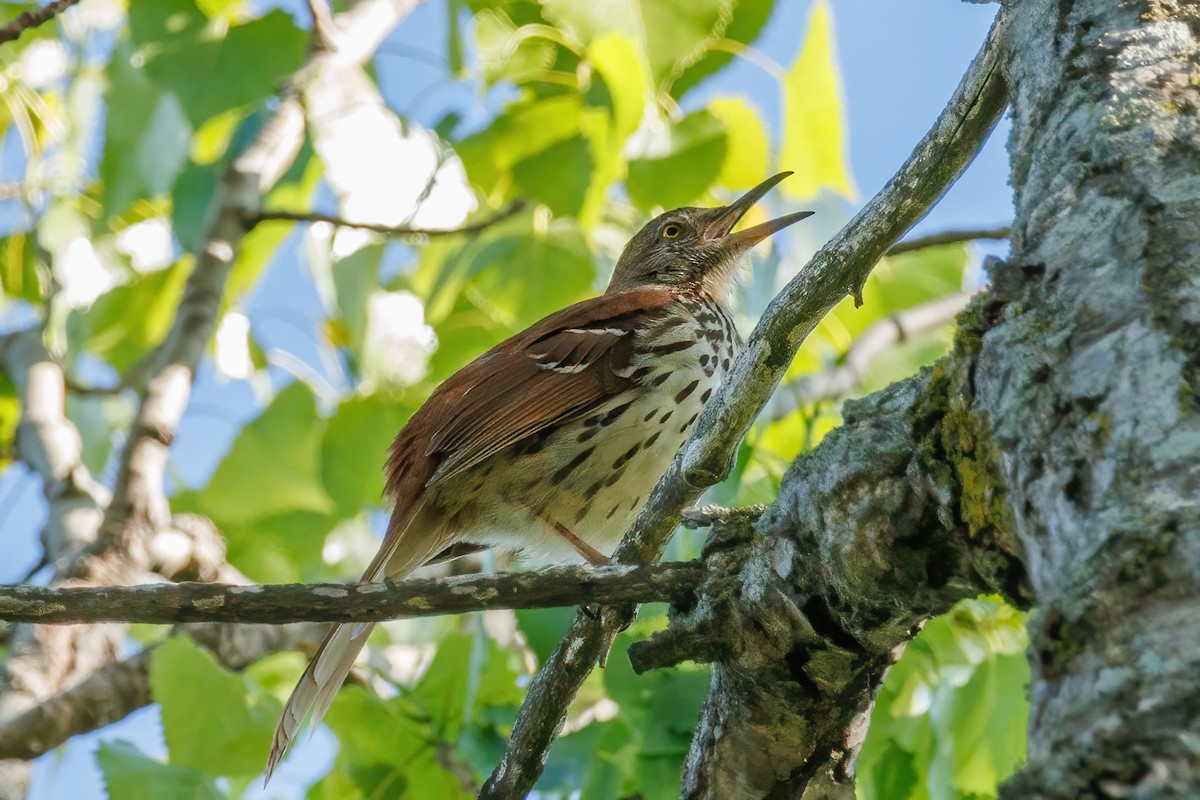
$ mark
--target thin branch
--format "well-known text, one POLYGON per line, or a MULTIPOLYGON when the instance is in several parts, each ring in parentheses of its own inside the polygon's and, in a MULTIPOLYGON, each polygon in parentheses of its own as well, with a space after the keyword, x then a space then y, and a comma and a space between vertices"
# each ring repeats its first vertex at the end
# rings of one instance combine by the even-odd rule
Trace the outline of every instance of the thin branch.
POLYGON ((77 3, 80 0, 56 0, 45 6, 22 13, 0 29, 0 44, 17 40, 25 31, 39 26, 47 22, 77 3))
POLYGON ((334 21, 329 4, 323 0, 307 0, 306 4, 311 14, 313 39, 312 46, 313 52, 327 51, 333 47, 337 34, 337 27, 334 21))
POLYGON ((804 406, 849 396, 860 388, 872 362, 891 347, 921 333, 932 330, 948 323, 967 306, 974 294, 970 292, 959 292, 895 313, 875 323, 857 336, 837 365, 826 371, 801 377, 791 383, 783 385, 774 393, 763 413, 766 418, 773 420, 782 419, 804 406))
POLYGON ((104 622, 171 624, 183 622, 228 622, 268 624, 299 622, 368 622, 495 609, 520 609, 577 605, 643 602, 689 602, 705 572, 702 563, 691 562, 644 565, 617 565, 594 568, 579 566, 559 567, 536 572, 468 575, 397 583, 261 585, 241 585, 189 582, 133 586, 53 588, 23 585, 0 585, 0 620, 44 624, 70 624, 104 622))
POLYGON ((411 236, 436 237, 479 233, 519 213, 526 205, 518 200, 509 204, 506 208, 487 218, 458 228, 439 229, 416 228, 405 226, 393 226, 371 223, 349 221, 333 215, 309 212, 263 211, 248 217, 250 225, 276 221, 318 223, 326 223, 339 227, 346 227, 366 230, 394 237, 407 237, 411 236))
POLYGON ((1006 226, 989 229, 973 229, 953 231, 947 231, 901 242, 888 249, 886 256, 894 256, 927 248, 970 241, 983 240, 1008 240, 1011 235, 1011 229, 1006 226))
MULTIPOLYGON (((686 446, 658 485, 613 557, 622 564, 656 560, 678 524, 682 507, 693 504, 704 490, 726 476, 736 448, 790 364, 798 348, 828 311, 848 293, 856 297, 871 268, 894 242, 927 212, 966 168, 998 120, 1008 100, 1000 68, 999 25, 995 26, 940 117, 893 179, 812 260, 771 303, 725 383, 705 409, 686 446)), ((535 784, 570 703, 619 627, 633 617, 633 610, 608 607, 598 622, 578 613, 562 642, 537 675, 518 714, 505 754, 479 795, 485 799, 525 797, 535 784)))

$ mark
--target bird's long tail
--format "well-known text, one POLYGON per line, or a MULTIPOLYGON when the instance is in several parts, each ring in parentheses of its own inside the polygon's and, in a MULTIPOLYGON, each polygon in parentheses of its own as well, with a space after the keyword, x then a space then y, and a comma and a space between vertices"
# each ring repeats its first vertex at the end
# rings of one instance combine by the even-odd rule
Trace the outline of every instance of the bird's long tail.
MULTIPOLYGON (((326 713, 370 635, 375 623, 340 623, 332 625, 320 644, 285 706, 275 729, 264 784, 268 782, 306 718, 311 713, 311 725, 314 730, 326 713)), ((394 517, 381 549, 363 575, 362 581, 401 580, 442 550, 441 540, 434 529, 424 526, 429 517, 415 509, 401 529, 394 517), (406 535, 409 529, 414 529, 415 536, 406 535), (396 547, 403 540, 403 548, 396 547)))

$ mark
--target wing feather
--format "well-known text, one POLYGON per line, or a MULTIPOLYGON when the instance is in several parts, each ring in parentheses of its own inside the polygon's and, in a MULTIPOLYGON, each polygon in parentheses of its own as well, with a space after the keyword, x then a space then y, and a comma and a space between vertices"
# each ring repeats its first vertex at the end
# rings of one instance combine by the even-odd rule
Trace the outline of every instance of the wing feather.
POLYGON ((677 297, 666 288, 643 288, 587 300, 556 313, 496 347, 459 371, 438 389, 409 425, 416 423, 429 432, 423 451, 438 466, 427 472, 423 487, 433 486, 540 431, 582 415, 637 384, 628 367, 633 356, 634 330, 663 315, 677 297), (416 419, 429 408, 429 419, 416 419))

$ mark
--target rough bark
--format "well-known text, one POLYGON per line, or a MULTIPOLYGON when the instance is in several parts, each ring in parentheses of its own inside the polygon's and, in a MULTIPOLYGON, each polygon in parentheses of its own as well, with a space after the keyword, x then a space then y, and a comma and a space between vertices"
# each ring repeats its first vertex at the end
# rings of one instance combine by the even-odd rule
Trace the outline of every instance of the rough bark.
POLYGON ((659 667, 685 659, 716 661, 710 694, 703 708, 683 779, 685 798, 853 797, 853 763, 879 682, 901 647, 928 617, 945 611, 960 599, 994 591, 1024 605, 1027 593, 1020 554, 1000 482, 1000 461, 983 421, 971 412, 971 374, 979 348, 983 304, 977 301, 964 319, 954 352, 938 365, 844 409, 847 422, 789 470, 777 501, 740 537, 736 526, 717 527, 708 557, 742 559, 728 584, 702 586, 699 605, 674 609, 672 629, 630 649, 636 669, 659 667), (740 538, 749 546, 729 547, 740 538))
POLYGON ((642 647, 642 667, 668 663, 690 649, 718 661, 684 778, 686 797, 852 797, 848 778, 863 720, 892 648, 906 641, 919 619, 981 589, 1005 590, 1030 604, 1033 677, 1028 766, 1002 789, 1005 798, 1200 797, 1200 585, 1200 405, 1196 398, 1200 345, 1200 14, 1194 3, 1016 0, 1007 4, 1006 77, 1013 93, 1012 161, 1016 208, 1011 259, 991 262, 992 287, 961 319, 957 350, 931 370, 847 409, 847 424, 790 470, 778 500, 757 522, 740 589, 725 605, 678 611, 674 629, 642 647))
POLYGON ((1014 122, 1010 148, 1016 203, 1012 259, 994 275, 993 327, 984 338, 976 378, 979 410, 993 426, 1038 609, 1030 624, 1033 675, 1028 768, 1004 788, 1006 798, 1200 797, 1200 444, 1200 120, 1200 10, 1194 3, 1154 0, 1142 2, 1023 0, 1010 3, 1015 22, 1005 67, 1012 83, 1014 122))

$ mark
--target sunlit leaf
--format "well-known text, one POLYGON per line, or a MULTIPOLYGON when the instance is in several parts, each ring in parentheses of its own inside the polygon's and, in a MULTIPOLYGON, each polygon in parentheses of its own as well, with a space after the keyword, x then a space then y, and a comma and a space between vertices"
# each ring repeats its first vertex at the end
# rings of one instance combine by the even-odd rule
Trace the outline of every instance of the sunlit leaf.
POLYGON ((42 278, 38 265, 38 258, 34 239, 27 233, 17 232, 0 239, 0 283, 4 296, 22 299, 32 303, 39 303, 43 293, 42 278))
POLYGON ((151 796, 159 800, 221 800, 225 797, 204 774, 193 768, 164 764, 149 757, 128 741, 119 740, 102 742, 96 752, 96 762, 102 774, 104 786, 109 800, 140 800, 151 796))
POLYGON ((779 160, 780 168, 793 170, 797 174, 780 186, 784 192, 801 200, 814 197, 824 188, 852 200, 855 194, 848 167, 846 126, 844 120, 842 84, 835 57, 832 13, 826 0, 816 0, 803 47, 785 79, 783 135, 779 160))
POLYGON ((648 210, 657 206, 668 209, 694 204, 717 179, 724 163, 728 147, 728 135, 722 122, 708 111, 697 111, 687 116, 671 129, 669 152, 660 156, 630 160, 626 185, 632 199, 641 207, 648 210))
MULTIPOLYGON (((774 7, 774 0, 737 0, 731 4, 732 14, 721 38, 734 47, 751 45, 764 29, 774 7)), ((725 67, 735 57, 726 49, 708 49, 698 61, 686 69, 671 85, 671 94, 678 99, 706 79, 725 67)))
POLYGON ((603 34, 614 32, 624 34, 638 43, 656 86, 668 86, 684 69, 697 61, 705 52, 709 43, 721 35, 729 22, 733 4, 731 0, 621 0, 605 3, 584 3, 571 0, 541 0, 545 15, 574 39, 586 46, 603 34))
POLYGON ((319 455, 324 423, 318 416, 312 394, 303 384, 293 383, 281 391, 264 411, 244 428, 204 489, 199 492, 193 502, 199 508, 221 522, 247 522, 286 512, 302 511, 324 513, 332 510, 333 502, 325 490, 319 474, 319 455))
POLYGON ((626 177, 625 146, 641 122, 651 89, 647 70, 632 40, 620 34, 612 33, 596 37, 584 55, 593 69, 584 96, 586 107, 581 119, 581 128, 587 140, 594 168, 584 194, 586 198, 578 215, 583 228, 591 228, 599 220, 608 201, 608 190, 611 184, 626 177))
POLYGON ((275 92, 276 82, 297 69, 302 63, 309 35, 295 26, 290 15, 277 9, 257 19, 229 28, 223 37, 217 34, 219 26, 209 25, 208 20, 192 0, 149 0, 130 6, 130 31, 146 62, 146 73, 178 99, 192 125, 197 127, 214 115, 267 98, 275 92))
POLYGON ((411 410, 386 395, 355 396, 342 404, 330 419, 322 442, 320 463, 325 486, 341 513, 348 515, 365 505, 382 503, 383 479, 382 467, 386 456, 386 448, 411 410))
POLYGON ((929 622, 908 646, 899 662, 890 671, 877 699, 867 739, 859 757, 857 789, 864 800, 908 800, 912 798, 960 798, 995 797, 997 786, 1023 762, 1028 704, 1024 691, 1029 679, 1022 615, 993 597, 960 602, 952 611, 929 622))
POLYGON ((211 654, 184 637, 173 637, 155 648, 150 667, 150 685, 153 698, 162 708, 163 728, 173 765, 196 768, 209 775, 246 776, 259 774, 263 767, 262 754, 268 750, 276 718, 282 707, 275 697, 250 691, 248 681, 220 666, 211 654))
POLYGON ((477 53, 484 78, 490 85, 503 80, 521 83, 534 77, 551 66, 555 57, 555 45, 544 38, 519 32, 517 26, 502 10, 487 7, 478 12, 474 18, 477 53))
POLYGON ((709 112, 724 124, 727 135, 726 155, 721 167, 717 180, 724 186, 731 189, 749 188, 765 180, 769 168, 770 146, 764 126, 755 109, 744 100, 736 97, 719 97, 709 102, 706 107, 709 112))
POLYGON ((69 323, 69 331, 74 341, 78 342, 89 352, 105 360, 119 371, 124 371, 161 343, 174 318, 192 263, 190 255, 169 268, 148 274, 131 283, 116 287, 103 295, 88 308, 74 313, 69 323), (139 309, 137 314, 128 313, 131 308, 139 309))
POLYGON ((177 99, 154 84, 142 69, 133 65, 131 52, 123 45, 115 50, 107 70, 109 86, 104 153, 100 165, 101 189, 100 200, 110 215, 120 214, 136 199, 154 197, 167 191, 187 158, 192 129, 177 99))
POLYGON ((465 165, 468 177, 488 195, 500 200, 508 196, 512 179, 511 170, 518 162, 541 153, 554 144, 577 135, 580 129, 581 104, 577 95, 567 94, 556 97, 543 99, 527 98, 510 106, 484 130, 465 139, 456 145, 456 150, 465 165))
POLYGON ((0 471, 12 463, 15 432, 20 419, 20 404, 18 399, 16 387, 7 374, 0 374, 0 471))

